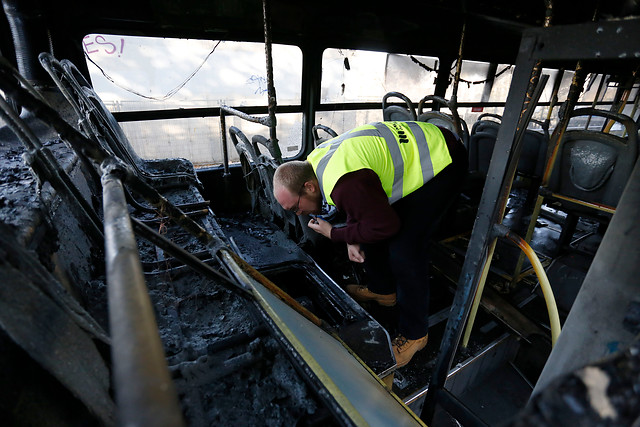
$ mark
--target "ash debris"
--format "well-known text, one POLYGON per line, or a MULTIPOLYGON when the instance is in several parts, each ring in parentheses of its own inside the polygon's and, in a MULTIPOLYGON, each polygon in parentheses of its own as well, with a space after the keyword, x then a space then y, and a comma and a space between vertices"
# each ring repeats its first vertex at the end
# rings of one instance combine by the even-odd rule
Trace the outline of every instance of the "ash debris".
MULTIPOLYGON (((95 379, 75 377, 67 367, 77 372, 98 366, 109 374, 112 368, 110 359, 107 290, 104 268, 104 243, 88 235, 86 225, 47 181, 39 183, 23 160, 23 145, 5 128, 0 128, 0 223, 21 247, 36 250, 32 261, 47 273, 43 284, 74 302, 62 306, 51 302, 61 317, 72 321, 58 325, 36 310, 31 313, 37 321, 18 324, 26 332, 18 338, 6 334, 7 324, 0 324, 0 340, 6 350, 0 360, 0 370, 4 379, 0 411, 9 425, 39 424, 46 418, 54 425, 102 425, 115 418, 113 401, 106 403, 88 395, 87 390, 104 390, 104 384, 93 383, 95 379), (57 361, 43 348, 34 350, 25 345, 30 339, 44 336, 36 325, 51 323, 54 341, 68 333, 65 325, 80 321, 85 323, 73 327, 74 334, 92 348, 92 360, 79 348, 69 347, 57 361), (37 368, 40 375, 28 375, 37 368), (36 417, 34 406, 41 411, 36 417)), ((192 426, 217 425, 301 425, 318 422, 332 424, 331 413, 308 381, 295 367, 285 349, 267 326, 254 305, 213 280, 207 279, 176 262, 167 254, 143 239, 138 239, 141 259, 168 365, 173 376, 187 424, 192 426)), ((100 193, 81 169, 78 158, 40 122, 38 136, 53 153, 61 169, 68 173, 101 218, 100 193)), ((158 213, 139 211, 131 207, 131 214, 146 221, 178 245, 212 263, 204 245, 158 213)), ((176 205, 203 204, 204 200, 193 184, 162 189, 163 195, 176 205)), ((248 235, 262 245, 282 247, 285 254, 293 252, 284 238, 257 226, 248 235)), ((194 215, 194 219, 205 228, 218 232, 220 228, 210 211, 194 215)), ((111 374, 99 380, 111 382, 111 374)), ((105 393, 100 398, 113 399, 105 393)), ((34 301, 22 301, 26 306, 34 301)))

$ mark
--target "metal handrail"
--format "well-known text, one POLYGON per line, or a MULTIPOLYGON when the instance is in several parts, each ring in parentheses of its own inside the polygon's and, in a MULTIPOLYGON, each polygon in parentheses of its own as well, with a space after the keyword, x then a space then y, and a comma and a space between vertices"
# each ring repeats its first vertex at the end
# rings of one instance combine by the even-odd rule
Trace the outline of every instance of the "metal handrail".
MULTIPOLYGON (((226 119, 226 115, 232 115, 253 123, 257 123, 270 128, 271 129, 275 127, 275 122, 271 115, 267 116, 253 116, 231 107, 224 105, 220 105, 220 122, 221 140, 223 155, 224 178, 230 176, 228 152, 227 147, 227 139, 226 135, 227 131, 226 119)), ((271 139, 265 144, 278 163, 278 164, 282 163, 281 153, 277 144, 278 143, 271 139)))
POLYGON ((147 289, 127 206, 125 195, 117 166, 105 161, 102 177, 104 216, 106 274, 110 331, 112 342, 111 350, 112 354, 118 418, 122 425, 184 426, 184 422, 177 393, 169 372, 152 305, 147 289))

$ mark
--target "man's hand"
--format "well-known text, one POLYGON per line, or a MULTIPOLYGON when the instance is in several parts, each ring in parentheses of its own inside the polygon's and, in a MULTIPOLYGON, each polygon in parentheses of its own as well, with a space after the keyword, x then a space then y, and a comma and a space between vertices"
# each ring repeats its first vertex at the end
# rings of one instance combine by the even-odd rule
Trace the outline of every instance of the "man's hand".
POLYGON ((363 263, 365 259, 365 255, 363 251, 361 249, 359 244, 347 244, 348 255, 350 260, 355 262, 362 263, 363 263))
POLYGON ((321 234, 329 239, 331 235, 331 231, 333 227, 330 223, 322 219, 317 217, 313 217, 308 223, 308 227, 320 234, 321 234))

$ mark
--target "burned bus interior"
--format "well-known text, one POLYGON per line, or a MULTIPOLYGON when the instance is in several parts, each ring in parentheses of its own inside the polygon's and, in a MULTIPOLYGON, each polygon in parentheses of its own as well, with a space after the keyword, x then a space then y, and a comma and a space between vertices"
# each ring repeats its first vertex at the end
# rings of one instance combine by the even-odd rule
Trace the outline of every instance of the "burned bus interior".
MULTIPOLYGON (((637 1, 418 2, 400 7, 374 2, 300 2, 285 0, 111 2, 91 4, 76 1, 2 0, 0 51, 0 270, 0 409, 7 426, 389 425, 480 426, 637 425, 640 419, 640 171, 638 164, 640 61, 640 8, 637 1), (462 190, 430 243, 429 342, 405 367, 397 367, 390 342, 397 332, 397 308, 354 301, 344 289, 348 284, 367 284, 366 270, 348 259, 345 246, 324 238, 307 227, 310 218, 281 208, 273 194, 273 173, 280 163, 304 159, 318 145, 359 125, 381 121, 423 121, 450 129, 468 150, 469 170, 462 190)), ((326 204, 322 216, 339 227, 345 214, 326 204)))

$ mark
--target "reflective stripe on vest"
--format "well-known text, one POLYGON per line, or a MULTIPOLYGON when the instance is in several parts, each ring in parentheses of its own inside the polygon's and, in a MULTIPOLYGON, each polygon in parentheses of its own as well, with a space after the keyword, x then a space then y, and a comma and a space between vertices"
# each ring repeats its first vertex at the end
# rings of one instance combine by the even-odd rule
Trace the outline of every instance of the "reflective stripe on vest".
POLYGON ((347 173, 363 169, 371 169, 378 175, 391 204, 416 190, 435 176, 451 162, 445 139, 439 129, 435 125, 419 122, 380 122, 359 127, 319 145, 307 158, 314 168, 323 195, 329 204, 334 204, 330 196, 334 186, 340 177, 347 173))

